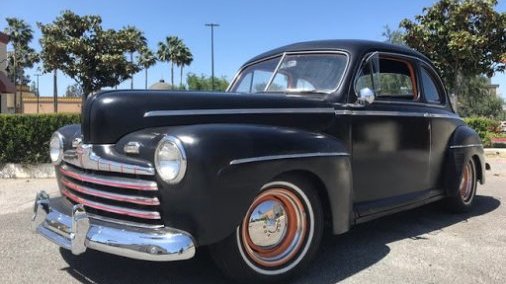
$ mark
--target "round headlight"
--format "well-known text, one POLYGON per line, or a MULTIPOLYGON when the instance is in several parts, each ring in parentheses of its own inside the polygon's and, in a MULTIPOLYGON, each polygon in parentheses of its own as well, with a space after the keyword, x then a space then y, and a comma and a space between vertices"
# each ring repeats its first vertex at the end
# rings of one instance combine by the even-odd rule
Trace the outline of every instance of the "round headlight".
POLYGON ((59 132, 55 132, 52 136, 50 140, 49 147, 49 152, 51 161, 56 165, 60 163, 63 157, 63 137, 59 132))
POLYGON ((155 153, 155 166, 157 171, 159 175, 165 182, 172 183, 177 183, 184 177, 186 169, 187 164, 186 155, 183 147, 181 142, 176 137, 170 136, 166 136, 162 138, 157 147, 155 153))

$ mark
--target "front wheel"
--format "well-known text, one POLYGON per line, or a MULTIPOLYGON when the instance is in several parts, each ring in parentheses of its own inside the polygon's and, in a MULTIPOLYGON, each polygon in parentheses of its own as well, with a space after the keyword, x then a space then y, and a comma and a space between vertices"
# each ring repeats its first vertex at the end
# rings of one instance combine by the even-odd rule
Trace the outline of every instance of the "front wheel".
POLYGON ((448 200, 449 209, 455 212, 468 212, 472 207, 473 203, 476 193, 477 185, 477 181, 476 166, 474 161, 471 157, 464 165, 462 172, 462 176, 460 181, 457 195, 449 197, 448 200))
POLYGON ((307 265, 316 254, 323 232, 323 212, 318 194, 310 182, 300 179, 284 179, 271 182, 263 186, 260 192, 252 202, 242 222, 231 236, 211 247, 211 255, 219 267, 230 277, 240 282, 277 281, 288 278, 307 265))

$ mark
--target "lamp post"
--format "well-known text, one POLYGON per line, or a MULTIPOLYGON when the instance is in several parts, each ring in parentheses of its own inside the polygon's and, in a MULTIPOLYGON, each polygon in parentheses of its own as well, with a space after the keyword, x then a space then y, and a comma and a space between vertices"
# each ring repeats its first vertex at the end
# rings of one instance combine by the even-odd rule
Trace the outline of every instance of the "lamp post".
POLYGON ((211 82, 212 84, 211 89, 214 90, 214 27, 219 27, 219 24, 213 23, 209 23, 204 25, 207 26, 211 28, 211 68, 212 66, 211 82))

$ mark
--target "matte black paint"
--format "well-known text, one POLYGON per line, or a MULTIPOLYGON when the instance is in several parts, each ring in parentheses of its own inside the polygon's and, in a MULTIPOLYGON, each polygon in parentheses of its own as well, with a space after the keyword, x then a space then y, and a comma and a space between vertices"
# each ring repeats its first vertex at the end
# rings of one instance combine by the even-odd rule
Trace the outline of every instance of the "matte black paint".
MULTIPOLYGON (((353 224, 434 201, 455 193, 465 159, 476 158, 480 169, 485 169, 482 149, 478 147, 450 149, 451 145, 481 144, 478 135, 463 123, 453 111, 446 94, 442 105, 427 104, 422 91, 419 101, 378 101, 366 107, 356 105, 356 93, 353 83, 364 57, 371 52, 377 51, 408 56, 418 71, 420 63, 433 66, 426 57, 411 49, 377 42, 345 40, 300 43, 273 50, 252 59, 244 65, 288 51, 341 50, 349 55, 349 66, 339 90, 327 96, 323 95, 252 94, 146 91, 106 91, 88 98, 83 111, 82 132, 85 143, 96 144, 99 152, 99 144, 115 144, 115 152, 101 154, 112 160, 141 163, 153 165, 153 155, 158 142, 165 135, 177 136, 183 143, 188 157, 188 170, 180 184, 168 185, 158 178, 163 224, 188 231, 195 237, 199 245, 206 245, 220 240, 232 233, 241 221, 249 205, 262 186, 277 176, 287 173, 305 174, 319 179, 324 186, 330 206, 333 232, 337 234, 346 232, 353 224), (162 117, 144 117, 145 112, 158 110, 233 109, 264 109, 268 108, 334 108, 337 113, 271 113, 204 115, 192 114, 162 117), (342 152, 350 156, 315 157, 254 162, 235 165, 229 164, 233 160, 273 155, 342 152), (123 146, 130 141, 140 142, 142 146, 138 155, 123 154, 123 146), (386 111, 397 114, 388 116, 373 113, 386 111)), ((60 129, 66 138, 65 147, 69 149, 72 138, 80 135, 76 125, 60 129)), ((479 179, 484 183, 484 175, 479 172, 479 179)), ((437 81, 442 92, 445 88, 437 81)))

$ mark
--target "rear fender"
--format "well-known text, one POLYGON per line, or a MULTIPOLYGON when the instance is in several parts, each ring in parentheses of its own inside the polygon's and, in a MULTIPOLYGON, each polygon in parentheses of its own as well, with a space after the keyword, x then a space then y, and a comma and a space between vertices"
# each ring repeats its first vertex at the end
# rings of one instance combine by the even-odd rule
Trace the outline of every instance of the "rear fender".
POLYGON ((456 128, 450 140, 448 148, 445 170, 445 185, 447 196, 454 196, 458 194, 459 184, 463 173, 464 163, 470 159, 474 159, 476 165, 477 177, 481 184, 485 184, 485 177, 484 170, 486 169, 485 164, 483 145, 479 136, 473 129, 466 125, 463 125, 456 128))

